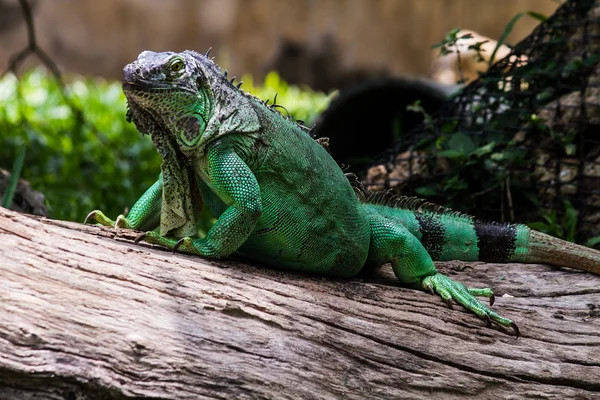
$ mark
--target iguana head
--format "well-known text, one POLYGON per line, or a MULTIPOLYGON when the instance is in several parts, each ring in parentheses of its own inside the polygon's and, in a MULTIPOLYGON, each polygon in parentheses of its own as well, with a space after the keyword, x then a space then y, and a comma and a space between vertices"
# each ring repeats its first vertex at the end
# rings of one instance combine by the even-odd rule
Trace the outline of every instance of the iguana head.
POLYGON ((249 97, 228 81, 211 59, 193 51, 185 51, 180 53, 143 51, 135 61, 125 67, 123 71, 123 89, 127 99, 129 108, 127 116, 141 132, 153 135, 166 135, 170 137, 154 141, 157 146, 165 140, 174 141, 184 154, 193 154, 198 147, 219 136, 233 132, 256 132, 259 128, 257 116, 249 103, 249 97))

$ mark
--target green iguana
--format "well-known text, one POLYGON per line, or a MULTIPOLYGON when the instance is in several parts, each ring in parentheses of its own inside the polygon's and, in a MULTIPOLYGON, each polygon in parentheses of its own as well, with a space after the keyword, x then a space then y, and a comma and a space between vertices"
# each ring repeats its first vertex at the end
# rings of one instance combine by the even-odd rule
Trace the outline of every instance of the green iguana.
POLYGON ((450 306, 454 300, 486 321, 513 328, 518 337, 519 331, 515 322, 496 314, 473 296, 493 297, 492 290, 468 288, 437 272, 433 260, 545 263, 600 273, 600 252, 560 240, 532 230, 522 224, 488 223, 412 198, 369 193, 354 186, 327 151, 307 134, 306 130, 265 103, 242 91, 207 56, 192 51, 158 53, 145 51, 123 70, 123 87, 128 103, 127 117, 144 134, 149 134, 162 158, 162 172, 158 180, 134 205, 127 218, 120 216, 114 222, 96 209, 85 220, 92 219, 104 225, 150 231, 160 226, 160 233, 149 231, 136 239, 213 259, 235 254, 271 267, 346 277, 354 276, 365 267, 376 267, 390 262, 397 278, 405 285, 438 293, 450 306), (196 238, 196 220, 204 202, 218 218, 204 238, 196 238))

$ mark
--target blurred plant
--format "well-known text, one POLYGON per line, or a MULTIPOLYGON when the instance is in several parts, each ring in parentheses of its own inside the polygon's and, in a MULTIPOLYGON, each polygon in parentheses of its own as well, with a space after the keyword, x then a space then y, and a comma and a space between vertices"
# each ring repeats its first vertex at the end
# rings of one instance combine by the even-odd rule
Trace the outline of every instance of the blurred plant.
MULTIPOLYGON (((502 63, 497 68, 497 72, 480 76, 479 83, 472 87, 471 94, 465 96, 464 89, 456 92, 454 101, 463 119, 427 115, 417 101, 406 109, 421 114, 426 121, 421 128, 425 134, 419 142, 415 143, 413 149, 432 156, 427 161, 427 167, 436 177, 434 181, 422 183, 413 190, 418 195, 468 213, 481 213, 482 204, 489 209, 498 210, 500 221, 514 221, 514 204, 519 204, 520 208, 531 210, 524 218, 543 219, 534 226, 540 230, 570 241, 574 240, 577 214, 571 203, 565 203, 564 212, 544 207, 531 183, 535 177, 531 166, 531 154, 528 150, 528 143, 518 139, 517 132, 541 138, 548 137, 548 142, 559 145, 569 157, 576 154, 576 129, 553 130, 549 122, 532 113, 532 106, 524 100, 541 89, 551 91, 535 98, 539 105, 547 104, 563 93, 556 93, 554 81, 560 81, 567 88, 566 81, 572 79, 573 87, 581 87, 581 73, 599 61, 594 53, 561 64, 551 56, 547 63, 521 62, 522 53, 515 53, 510 72, 502 63), (522 86, 512 87, 518 80, 522 86), (551 77, 547 81, 540 78, 551 77)), ((458 71, 462 77, 460 53, 469 50, 477 54, 478 62, 486 61, 490 67, 518 21, 525 16, 543 22, 547 17, 530 11, 517 14, 508 23, 494 46, 486 48, 492 55, 483 58, 482 47, 488 40, 473 42, 473 35, 458 28, 449 31, 441 42, 434 45, 442 56, 453 53, 459 58, 458 71)))
POLYGON ((11 171, 10 179, 6 188, 3 196, 0 205, 5 208, 11 208, 13 201, 14 196, 22 169, 26 151, 26 148, 23 144, 19 149, 13 165, 11 171))
MULTIPOLYGON (((432 45, 432 49, 439 49, 440 56, 445 56, 456 52, 456 64, 459 76, 460 77, 456 83, 464 83, 466 79, 463 73, 461 58, 461 47, 464 52, 474 51, 478 63, 488 62, 486 70, 492 66, 497 61, 496 56, 498 52, 506 43, 507 38, 512 32, 516 23, 524 16, 528 16, 537 21, 542 22, 548 18, 545 15, 531 11, 516 14, 506 25, 504 30, 498 39, 489 57, 485 56, 485 49, 481 47, 491 41, 489 40, 483 40, 472 43, 465 47, 463 44, 471 43, 474 38, 473 34, 467 33, 460 28, 455 28, 447 32, 443 40, 436 44, 432 45)), ((479 71, 480 75, 483 72, 479 71)))
POLYGON ((54 218, 81 221, 92 208, 104 208, 113 215, 123 212, 123 207, 130 204, 158 176, 160 160, 149 139, 138 133, 133 125, 125 121, 125 100, 119 83, 93 79, 78 79, 65 86, 65 93, 84 115, 85 122, 75 114, 73 108, 66 104, 59 83, 43 69, 39 68, 25 73, 18 79, 11 73, 6 74, 0 81, 0 167, 9 169, 19 148, 23 145, 28 148, 21 176, 46 196, 50 215, 54 218))
MULTIPOLYGON (((123 213, 156 179, 160 170, 160 159, 148 136, 142 137, 133 124, 125 121, 126 102, 119 83, 97 79, 74 77, 65 87, 42 67, 27 72, 18 78, 12 73, 5 74, 0 80, 0 168, 11 169, 16 177, 20 175, 46 196, 50 217, 60 219, 82 221, 90 210, 98 208, 113 216, 123 213), (16 156, 26 149, 21 175, 14 169, 16 156)), ((331 96, 288 85, 275 73, 269 73, 263 86, 254 85, 253 80, 246 76, 244 88, 262 99, 277 97, 277 102, 284 105, 293 117, 310 123, 329 103, 331 96)))
POLYGON ((277 72, 273 71, 267 74, 262 85, 256 85, 251 75, 244 75, 242 89, 251 93, 262 100, 270 100, 271 105, 276 98, 276 103, 281 105, 286 109, 282 110, 285 115, 285 110, 297 120, 304 122, 308 127, 316 120, 317 116, 323 112, 337 93, 336 91, 329 94, 314 91, 307 87, 299 87, 294 85, 290 85, 281 78, 277 72))
POLYGON ((584 241, 584 245, 590 247, 595 248, 600 250, 600 234, 589 239, 585 242, 584 241))
POLYGON ((575 242, 575 229, 577 224, 578 216, 577 212, 569 200, 564 201, 565 212, 562 218, 558 218, 556 209, 552 209, 543 214, 542 214, 543 221, 530 223, 527 225, 531 228, 539 231, 571 242, 575 242))

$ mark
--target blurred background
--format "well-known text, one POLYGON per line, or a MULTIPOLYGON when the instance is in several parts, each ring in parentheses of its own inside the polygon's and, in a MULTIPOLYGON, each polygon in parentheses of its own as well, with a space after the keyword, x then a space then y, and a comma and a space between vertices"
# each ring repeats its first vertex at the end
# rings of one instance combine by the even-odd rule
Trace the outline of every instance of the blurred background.
MULTIPOLYGON (((119 79, 123 66, 131 61, 143 50, 151 49, 156 51, 193 49, 202 52, 212 46, 214 56, 235 75, 250 74, 260 82, 269 71, 276 70, 287 82, 306 84, 314 89, 327 91, 340 88, 374 76, 430 76, 432 59, 431 45, 441 41, 449 30, 460 26, 496 40, 502 34, 507 24, 518 12, 530 11, 550 16, 560 3, 554 0, 504 0, 500 1, 456 0, 176 0, 169 1, 157 0, 38 0, 32 1, 39 44, 60 66, 63 71, 119 79)), ((0 66, 6 66, 10 56, 27 44, 26 26, 17 0, 0 0, 0 66)), ((506 42, 515 43, 528 34, 539 21, 524 17, 515 25, 506 42)))
MULTIPOLYGON (((563 71, 565 61, 547 62, 569 46, 579 49, 575 59, 595 55, 599 46, 588 41, 573 47, 579 26, 600 26, 600 7, 594 8, 595 0, 211 0, 0 0, 0 206, 59 219, 82 221, 91 209, 101 209, 112 217, 125 212, 157 178, 161 161, 148 137, 142 137, 124 117, 126 106, 119 79, 123 68, 143 50, 166 51, 196 50, 202 53, 212 47, 211 54, 222 67, 245 82, 242 88, 264 100, 276 97, 292 116, 309 126, 318 123, 313 135, 330 137, 333 157, 360 174, 366 184, 381 183, 376 189, 396 187, 400 193, 425 196, 463 211, 496 219, 546 222, 536 228, 573 240, 574 234, 561 233, 561 214, 570 215, 569 226, 575 226, 586 205, 582 201, 564 204, 556 189, 550 199, 541 199, 528 180, 518 188, 510 167, 513 135, 539 113, 538 91, 523 93, 520 99, 533 99, 496 145, 481 137, 475 141, 461 134, 454 119, 450 131, 443 123, 424 161, 411 161, 415 153, 397 145, 382 165, 371 165, 379 155, 401 139, 418 140, 409 134, 446 104, 446 118, 456 114, 449 105, 456 91, 507 54, 562 5, 567 6, 557 22, 520 50, 523 56, 498 69, 484 93, 493 94, 482 118, 487 121, 501 97, 508 110, 518 105, 506 96, 512 90, 534 88, 533 83, 557 76, 583 77, 578 65, 563 71), (527 85, 499 86, 505 72, 527 64, 530 68, 527 85), (535 213, 515 214, 513 200, 533 206, 535 213), (433 165, 432 160, 444 164, 430 167, 445 176, 423 174, 425 162, 433 165), (465 195, 476 192, 490 196, 476 199, 465 207, 465 195), (537 64, 526 60, 537 45, 540 50, 537 64), (563 39, 544 45, 557 31, 563 39), (481 204, 493 204, 493 212, 485 213, 481 204), (440 57, 441 48, 450 49, 450 57, 440 57), (389 184, 394 179, 411 185, 389 184), (556 204, 568 211, 556 213, 556 204), (456 41, 467 34, 469 42, 456 41), (497 160, 510 160, 500 167, 497 160), (448 169, 450 160, 457 168, 448 169), (490 176, 479 173, 487 168, 490 176), (432 155, 439 150, 444 157, 432 155)), ((584 171, 583 163, 596 160, 596 152, 583 154, 574 142, 580 138, 572 133, 559 144, 558 153, 544 152, 545 159, 580 156, 570 170, 584 171)), ((589 217, 589 235, 599 244, 600 211, 589 217)), ((556 161, 546 179, 552 187, 564 172, 556 161)), ((543 101, 557 100, 563 94, 582 90, 583 81, 543 101)), ((473 111, 482 94, 473 92, 463 109, 473 111)), ((587 71, 598 63, 595 57, 582 61, 587 71)), ((519 159, 532 159, 531 152, 519 152, 519 159)), ((556 126, 546 126, 555 142, 556 126)), ((600 171, 591 185, 595 189, 600 181, 600 171)), ((592 205, 600 209, 600 194, 592 205)), ((573 191, 583 199, 579 184, 573 191)), ((472 125, 475 136, 483 127, 472 125)))

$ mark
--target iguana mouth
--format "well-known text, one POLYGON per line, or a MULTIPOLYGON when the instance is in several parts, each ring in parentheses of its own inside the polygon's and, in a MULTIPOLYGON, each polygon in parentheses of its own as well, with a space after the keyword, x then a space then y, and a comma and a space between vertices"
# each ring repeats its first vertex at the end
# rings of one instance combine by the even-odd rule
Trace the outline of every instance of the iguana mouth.
POLYGON ((154 92, 161 91, 159 92, 170 91, 175 91, 184 90, 186 89, 169 84, 152 81, 137 81, 133 82, 123 82, 122 86, 124 91, 137 92, 154 92))

